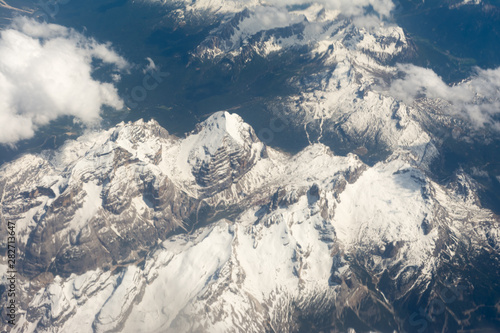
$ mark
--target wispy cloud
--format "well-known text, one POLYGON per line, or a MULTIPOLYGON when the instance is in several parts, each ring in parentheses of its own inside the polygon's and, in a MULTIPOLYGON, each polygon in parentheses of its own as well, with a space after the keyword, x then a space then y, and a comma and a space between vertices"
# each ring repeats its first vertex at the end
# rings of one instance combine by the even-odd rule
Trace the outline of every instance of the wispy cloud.
POLYGON ((347 16, 357 16, 364 15, 367 8, 372 8, 377 13, 382 16, 389 17, 394 7, 392 0, 319 0, 315 1, 299 0, 268 0, 264 2, 273 5, 283 6, 316 3, 323 5, 329 9, 338 10, 343 14, 347 16))
POLYGON ((477 68, 475 74, 468 80, 457 85, 451 86, 447 85, 433 70, 406 64, 397 67, 402 77, 393 81, 388 88, 389 94, 398 99, 403 101, 408 104, 412 104, 416 100, 423 97, 430 98, 437 98, 446 101, 451 105, 450 112, 463 117, 470 121, 474 127, 479 128, 486 126, 492 126, 495 130, 500 130, 500 123, 494 119, 500 114, 500 68, 486 70, 477 68))
POLYGON ((218 1, 208 0, 199 0, 195 1, 187 0, 146 0, 152 2, 177 3, 184 3, 189 10, 208 10, 221 13, 232 13, 240 11, 246 7, 251 9, 263 5, 268 5, 281 7, 294 5, 319 4, 323 5, 326 9, 338 10, 347 16, 357 16, 364 15, 367 8, 371 8, 381 16, 389 17, 395 6, 392 0, 318 0, 314 1, 306 0, 222 0, 218 1))
POLYGON ((88 125, 99 120, 101 108, 105 105, 119 109, 123 107, 123 102, 119 97, 116 89, 111 83, 101 82, 92 77, 95 61, 111 66, 117 71, 125 69, 128 65, 126 61, 111 49, 110 44, 102 44, 75 31, 59 25, 43 23, 24 17, 17 17, 9 27, 0 32, 0 143, 11 144, 23 139, 31 138, 39 126, 47 124, 52 120, 64 115, 73 115, 88 125))

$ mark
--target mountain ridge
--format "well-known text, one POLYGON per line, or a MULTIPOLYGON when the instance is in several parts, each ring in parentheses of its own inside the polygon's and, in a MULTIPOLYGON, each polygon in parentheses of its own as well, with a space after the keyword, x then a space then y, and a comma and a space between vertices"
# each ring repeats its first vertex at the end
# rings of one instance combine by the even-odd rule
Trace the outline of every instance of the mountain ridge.
MULTIPOLYGON (((458 176, 456 186, 445 188, 430 180, 410 153, 398 153, 372 167, 365 166, 356 155, 336 156, 323 144, 313 144, 295 156, 288 156, 262 144, 252 137, 253 130, 236 115, 218 111, 184 139, 172 137, 154 121, 129 123, 70 142, 54 154, 48 153, 54 164, 50 169, 42 156, 27 156, 2 167, 2 222, 16 220, 20 237, 19 251, 26 263, 39 263, 19 270, 28 277, 37 275, 41 286, 25 295, 25 313, 13 332, 40 332, 70 329, 80 331, 133 331, 141 328, 150 331, 229 331, 236 327, 254 332, 277 330, 294 331, 318 320, 329 327, 342 327, 343 317, 357 308, 354 323, 369 320, 371 329, 415 330, 391 302, 412 302, 413 297, 424 297, 435 280, 435 274, 463 255, 462 246, 474 251, 499 250, 499 220, 490 212, 477 206, 472 191, 465 190, 475 183, 466 176, 458 176), (203 189, 196 177, 196 163, 191 164, 193 174, 188 178, 175 172, 175 158, 188 159, 189 154, 174 155, 180 145, 207 130, 226 134, 203 137, 198 143, 212 153, 208 161, 216 166, 210 172, 227 175, 236 169, 243 173, 211 194, 201 191, 184 192, 185 187, 203 189), (246 135, 242 150, 261 152, 264 146, 267 153, 241 170, 237 164, 225 165, 214 159, 228 143, 224 137, 246 135), (16 164, 30 160, 38 176, 22 177, 16 164), (358 308, 362 304, 381 304, 367 312, 358 308), (203 210, 214 222, 201 223, 203 210), (298 317, 291 304, 296 304, 303 314, 298 317), (189 276, 191 282, 180 283, 181 276, 189 276), (160 321, 149 316, 165 313, 160 321), (362 280, 367 273, 374 282, 362 280), (392 318, 386 323, 379 318, 392 318)), ((467 285, 467 279, 452 272, 447 279, 451 285, 467 285)), ((449 308, 450 315, 461 317, 461 310, 449 308)), ((452 325, 465 325, 462 320, 452 325)))

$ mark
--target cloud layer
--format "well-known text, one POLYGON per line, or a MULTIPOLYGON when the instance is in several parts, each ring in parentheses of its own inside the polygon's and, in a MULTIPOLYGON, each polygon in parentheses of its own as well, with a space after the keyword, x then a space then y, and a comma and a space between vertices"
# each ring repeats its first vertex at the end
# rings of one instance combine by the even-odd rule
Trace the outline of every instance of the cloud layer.
POLYGON ((189 0, 146 0, 153 2, 160 2, 183 3, 191 10, 210 10, 216 12, 228 13, 242 11, 245 7, 252 8, 257 7, 264 4, 281 7, 295 5, 303 5, 315 3, 320 4, 331 10, 338 10, 347 16, 359 16, 364 15, 366 8, 371 7, 377 13, 382 16, 389 17, 391 12, 395 7, 392 0, 318 0, 314 1, 308 0, 220 0, 216 1, 212 0, 199 0, 195 1, 189 0))
POLYGON ((375 12, 382 16, 389 17, 391 12, 394 8, 394 3, 390 0, 318 0, 314 1, 300 0, 266 0, 265 2, 269 4, 281 6, 306 4, 315 3, 319 3, 329 9, 338 10, 343 14, 347 16, 357 16, 365 14, 365 8, 372 7, 375 12))
POLYGON ((481 128, 485 126, 491 126, 495 129, 500 131, 500 123, 495 119, 500 113, 500 68, 485 70, 477 68, 475 74, 468 80, 460 84, 453 86, 447 85, 433 70, 406 64, 402 65, 398 65, 398 70, 403 74, 403 78, 397 79, 392 82, 388 90, 390 95, 409 104, 413 103, 417 99, 422 97, 433 98, 438 98, 446 101, 451 104, 450 112, 463 117, 470 121, 473 126, 477 128, 481 128))
POLYGON ((119 109, 124 106, 113 84, 98 81, 92 78, 93 64, 99 63, 111 66, 116 70, 123 70, 128 66, 127 62, 113 51, 108 44, 101 44, 80 34, 73 30, 59 25, 42 23, 23 17, 17 17, 10 27, 0 32, 0 144, 11 144, 23 139, 31 138, 39 126, 48 124, 52 120, 64 115, 75 116, 87 125, 99 120, 101 109, 104 105, 119 109))

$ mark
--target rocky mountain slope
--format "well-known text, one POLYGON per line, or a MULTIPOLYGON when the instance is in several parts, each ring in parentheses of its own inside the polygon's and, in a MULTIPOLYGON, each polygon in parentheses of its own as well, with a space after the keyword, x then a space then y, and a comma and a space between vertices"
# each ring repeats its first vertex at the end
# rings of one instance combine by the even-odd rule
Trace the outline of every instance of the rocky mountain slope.
MULTIPOLYGON (((184 139, 172 137, 154 121, 122 124, 107 131, 91 133, 67 144, 58 151, 26 156, 1 168, 2 228, 9 221, 15 221, 18 232, 23 292, 23 315, 13 332, 94 331, 152 332, 313 331, 320 328, 339 330, 415 331, 422 326, 407 310, 417 306, 425 307, 436 299, 435 289, 443 286, 464 292, 428 325, 435 327, 467 327, 476 323, 481 311, 473 301, 475 294, 494 287, 498 280, 481 278, 485 287, 476 284, 476 270, 486 275, 498 272, 499 220, 493 213, 479 207, 473 181, 465 174, 458 175, 452 186, 443 187, 430 180, 418 159, 408 152, 396 152, 385 161, 368 168, 356 155, 336 156, 323 144, 313 144, 293 157, 266 146, 257 139, 253 129, 236 115, 220 111, 212 115, 184 139), (450 269, 457 264, 463 272, 450 269)), ((499 303, 487 304, 492 310, 499 303)))

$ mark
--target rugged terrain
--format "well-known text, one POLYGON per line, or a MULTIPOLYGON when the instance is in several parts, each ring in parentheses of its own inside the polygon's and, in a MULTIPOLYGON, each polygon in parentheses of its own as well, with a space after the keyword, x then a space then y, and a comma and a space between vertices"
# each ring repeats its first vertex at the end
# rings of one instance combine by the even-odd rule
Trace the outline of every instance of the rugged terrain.
MULTIPOLYGON (((16 221, 24 282, 24 316, 13 331, 25 332, 46 331, 106 332, 119 329, 123 331, 280 331, 313 330, 320 327, 344 330, 348 328, 411 331, 421 327, 421 314, 411 322, 409 308, 424 307, 441 295, 436 289, 451 288, 461 294, 440 313, 430 311, 429 325, 445 326, 449 329, 478 324, 482 308, 472 301, 476 292, 494 291, 498 269, 499 220, 491 211, 480 208, 475 193, 475 183, 465 174, 460 174, 445 188, 427 177, 419 159, 404 151, 394 153, 385 161, 368 168, 356 155, 336 156, 323 144, 313 144, 293 157, 261 144, 251 128, 237 115, 221 112, 211 116, 184 139, 172 137, 154 121, 123 124, 104 132, 91 133, 68 143, 57 152, 26 156, 2 168, 2 223, 16 221)), ((492 295, 489 311, 494 311, 496 304, 492 295)))
MULTIPOLYGON (((408 99, 399 88, 414 68, 402 64, 412 59, 419 51, 403 29, 377 15, 361 18, 321 5, 278 7, 257 2, 167 1, 163 4, 177 8, 169 13, 179 26, 211 24, 213 28, 191 53, 186 67, 226 74, 234 82, 254 64, 290 63, 291 69, 306 68, 282 80, 291 93, 264 99, 272 118, 267 129, 256 132, 240 115, 226 111, 214 112, 183 137, 171 135, 154 120, 123 122, 107 130, 91 131, 57 149, 25 155, 0 167, 1 227, 16 223, 21 312, 15 328, 2 322, 2 329, 18 332, 319 332, 455 332, 461 330, 496 332, 500 326, 500 219, 482 197, 486 187, 475 179, 489 176, 485 169, 442 167, 450 139, 460 147, 482 147, 499 135, 492 123, 478 126, 451 101, 423 88, 408 99), (309 144, 295 155, 273 148, 273 137, 289 129, 305 132, 309 144)), ((477 91, 477 80, 471 79, 456 84, 453 91, 472 97, 464 109, 497 104, 496 98, 477 91)), ((7 244, 7 234, 0 234, 0 243, 7 244)), ((7 298, 3 284, 0 297, 7 298)))

